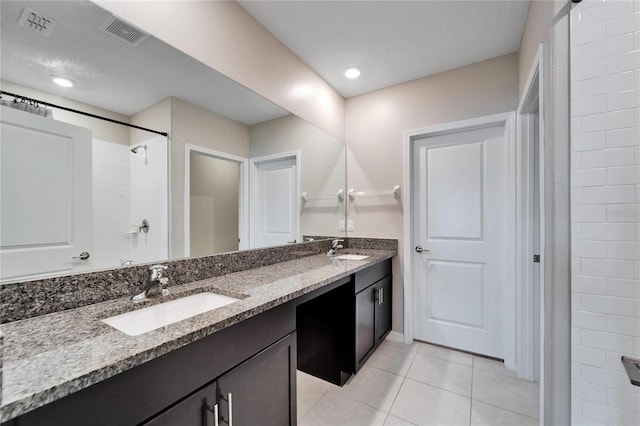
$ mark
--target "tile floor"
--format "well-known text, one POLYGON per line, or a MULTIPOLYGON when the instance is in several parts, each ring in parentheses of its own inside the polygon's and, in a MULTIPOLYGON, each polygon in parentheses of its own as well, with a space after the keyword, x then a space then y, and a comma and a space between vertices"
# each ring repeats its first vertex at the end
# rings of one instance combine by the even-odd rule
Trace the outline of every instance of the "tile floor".
POLYGON ((302 426, 451 425, 538 426, 539 384, 518 379, 514 373, 504 368, 503 363, 472 355, 417 342, 406 345, 387 340, 379 347, 360 372, 341 388, 298 371, 298 424, 302 426))

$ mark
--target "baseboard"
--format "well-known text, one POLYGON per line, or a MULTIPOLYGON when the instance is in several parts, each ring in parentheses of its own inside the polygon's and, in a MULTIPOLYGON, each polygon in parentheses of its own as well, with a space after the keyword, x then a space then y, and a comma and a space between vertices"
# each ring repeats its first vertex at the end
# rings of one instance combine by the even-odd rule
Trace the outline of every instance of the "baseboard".
POLYGON ((404 343, 404 335, 405 334, 394 331, 390 331, 385 340, 389 340, 394 342, 403 343, 404 343))

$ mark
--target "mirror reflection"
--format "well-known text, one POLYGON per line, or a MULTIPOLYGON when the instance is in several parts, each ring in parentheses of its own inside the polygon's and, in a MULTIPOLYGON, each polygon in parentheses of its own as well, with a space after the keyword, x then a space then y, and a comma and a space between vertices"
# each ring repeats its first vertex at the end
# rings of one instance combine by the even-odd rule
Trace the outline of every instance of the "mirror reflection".
POLYGON ((135 30, 89 1, 18 1, 0 3, 1 54, 0 85, 2 91, 0 157, 1 187, 0 279, 5 282, 192 256, 198 256, 342 235, 338 224, 344 220, 345 144, 172 47, 142 32, 132 39, 135 30), (37 109, 49 103, 155 131, 151 132, 49 106, 37 109), (51 77, 65 77, 73 83, 72 88, 55 86, 51 77), (44 30, 33 22, 48 22, 44 30))

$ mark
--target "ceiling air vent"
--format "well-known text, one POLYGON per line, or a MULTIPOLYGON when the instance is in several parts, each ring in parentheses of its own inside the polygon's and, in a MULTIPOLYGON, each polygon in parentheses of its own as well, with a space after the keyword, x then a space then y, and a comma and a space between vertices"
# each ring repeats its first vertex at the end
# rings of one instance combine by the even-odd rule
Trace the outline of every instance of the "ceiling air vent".
POLYGON ((149 37, 149 35, 139 30, 127 23, 113 16, 112 15, 100 28, 105 32, 121 40, 134 47, 138 47, 141 43, 149 37))
POLYGON ((18 21, 18 24, 32 31, 47 37, 50 35, 57 23, 56 20, 40 12, 34 10, 28 7, 25 7, 18 21))

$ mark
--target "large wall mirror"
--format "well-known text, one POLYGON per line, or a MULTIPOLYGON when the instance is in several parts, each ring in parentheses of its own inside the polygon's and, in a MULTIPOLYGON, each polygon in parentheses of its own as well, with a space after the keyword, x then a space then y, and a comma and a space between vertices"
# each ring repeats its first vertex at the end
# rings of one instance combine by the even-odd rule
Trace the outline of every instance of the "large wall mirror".
POLYGON ((338 227, 345 218, 344 200, 346 168, 345 145, 335 138, 172 47, 135 29, 89 1, 11 1, 0 3, 1 54, 0 83, 1 90, 0 189, 0 281, 8 282, 185 257, 205 255, 345 235, 338 227), (49 106, 43 109, 43 103, 63 106, 156 131, 151 132, 49 106), (66 77, 76 84, 65 89, 52 83, 52 76, 66 77))

